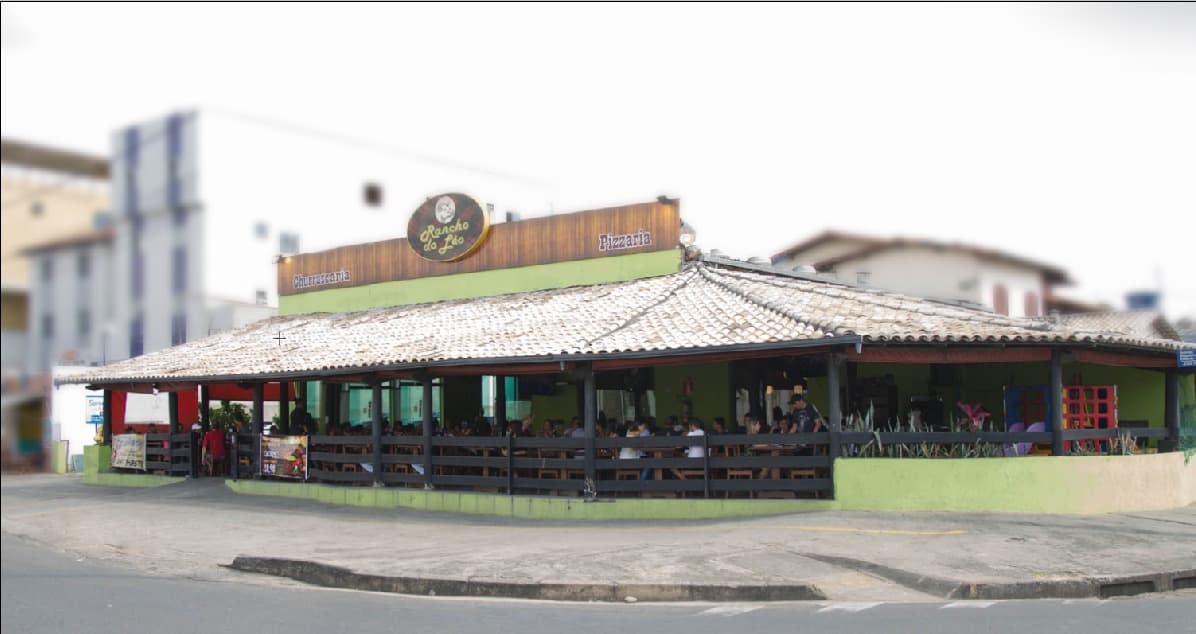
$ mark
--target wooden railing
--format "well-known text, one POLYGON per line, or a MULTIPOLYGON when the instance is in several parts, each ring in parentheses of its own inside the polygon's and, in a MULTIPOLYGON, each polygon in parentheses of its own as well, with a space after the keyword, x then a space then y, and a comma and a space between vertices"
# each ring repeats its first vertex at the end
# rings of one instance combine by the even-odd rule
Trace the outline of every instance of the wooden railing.
MULTIPOLYGON (((425 455, 425 439, 420 436, 382 436, 380 456, 376 457, 371 436, 310 436, 308 481, 356 485, 386 485, 484 491, 512 494, 626 495, 720 497, 810 496, 827 498, 833 494, 834 458, 879 455, 877 448, 901 446, 947 458, 960 448, 986 447, 985 452, 966 453, 971 456, 1023 455, 1029 446, 1050 447, 1052 432, 908 432, 898 431, 789 434, 625 437, 613 438, 470 437, 432 436, 430 455, 425 455), (690 448, 701 448, 700 457, 689 457, 690 448), (587 444, 595 455, 586 458, 587 444)), ((1111 451, 1114 444, 1167 437, 1167 429, 1136 429, 1064 430, 1065 442, 1091 443, 1094 450, 1111 451)), ((259 477, 259 439, 253 435, 237 436, 238 476, 259 477)), ((917 451, 910 449, 896 457, 920 457, 917 451)))
POLYGON ((173 476, 185 476, 193 474, 192 466, 194 462, 193 448, 197 445, 197 441, 190 432, 174 433, 148 433, 145 438, 146 450, 145 471, 150 472, 158 472, 173 476))

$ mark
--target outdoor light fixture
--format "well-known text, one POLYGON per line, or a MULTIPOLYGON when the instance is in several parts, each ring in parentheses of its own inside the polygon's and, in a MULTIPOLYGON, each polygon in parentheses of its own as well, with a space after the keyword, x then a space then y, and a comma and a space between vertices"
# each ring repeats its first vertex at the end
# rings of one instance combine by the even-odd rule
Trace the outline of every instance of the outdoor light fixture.
POLYGON ((682 246, 687 248, 693 246, 696 241, 696 232, 693 227, 686 222, 682 221, 680 229, 679 241, 682 246))

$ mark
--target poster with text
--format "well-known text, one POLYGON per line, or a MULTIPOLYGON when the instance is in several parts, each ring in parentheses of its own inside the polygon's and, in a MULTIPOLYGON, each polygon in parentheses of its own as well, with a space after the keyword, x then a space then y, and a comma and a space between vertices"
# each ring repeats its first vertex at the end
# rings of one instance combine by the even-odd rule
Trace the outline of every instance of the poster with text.
POLYGON ((115 468, 135 469, 145 471, 146 449, 145 434, 122 434, 112 436, 111 466, 115 468))
POLYGON ((263 436, 261 444, 261 475, 285 478, 306 479, 308 465, 307 456, 308 436, 263 436))

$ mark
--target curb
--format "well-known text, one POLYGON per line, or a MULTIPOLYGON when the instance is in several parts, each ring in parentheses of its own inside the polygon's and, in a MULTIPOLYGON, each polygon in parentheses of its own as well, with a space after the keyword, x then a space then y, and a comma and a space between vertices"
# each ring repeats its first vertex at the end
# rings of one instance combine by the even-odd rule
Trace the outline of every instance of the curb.
POLYGON ((634 602, 638 601, 657 602, 700 601, 718 602, 733 601, 788 601, 825 600, 826 596, 816 587, 808 584, 784 585, 699 585, 598 583, 592 584, 552 583, 535 583, 396 577, 357 573, 345 568, 301 560, 238 556, 226 568, 240 571, 288 578, 317 586, 414 595, 529 599, 564 601, 634 602))
POLYGON ((915 590, 947 599, 978 599, 982 600, 1107 598, 1177 590, 1196 587, 1196 568, 1173 571, 1121 576, 1081 577, 1036 581, 1012 582, 968 582, 923 575, 866 561, 844 557, 804 553, 799 553, 804 557, 874 575, 915 590))

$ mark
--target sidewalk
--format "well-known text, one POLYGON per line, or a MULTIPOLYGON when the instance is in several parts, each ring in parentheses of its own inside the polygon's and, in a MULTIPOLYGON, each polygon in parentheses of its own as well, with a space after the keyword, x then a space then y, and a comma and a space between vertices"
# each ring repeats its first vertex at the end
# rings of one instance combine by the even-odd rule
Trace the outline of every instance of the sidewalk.
POLYGON ((240 557, 238 568, 340 587, 424 593, 610 600, 693 600, 822 599, 853 601, 909 601, 959 598, 1086 597, 1196 586, 1196 505, 1172 511, 1126 515, 1070 516, 972 514, 818 512, 731 521, 594 522, 541 522, 326 505, 298 500, 235 495, 216 480, 198 480, 145 490, 84 486, 76 476, 4 476, 2 482, 2 531, 84 557, 119 561, 152 573, 208 579, 263 579, 225 568, 240 557))

